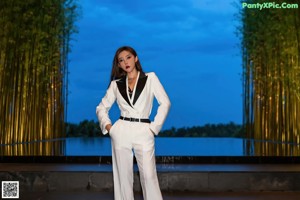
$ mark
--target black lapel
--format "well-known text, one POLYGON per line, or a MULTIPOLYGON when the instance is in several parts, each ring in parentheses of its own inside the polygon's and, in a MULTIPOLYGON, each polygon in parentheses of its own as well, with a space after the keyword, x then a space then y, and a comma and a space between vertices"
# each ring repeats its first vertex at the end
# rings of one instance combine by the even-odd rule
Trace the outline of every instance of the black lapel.
POLYGON ((139 78, 137 84, 134 98, 133 102, 133 106, 134 105, 139 97, 145 86, 148 76, 144 75, 146 74, 142 72, 140 72, 139 78))
POLYGON ((116 81, 118 89, 121 94, 127 103, 132 107, 132 106, 130 102, 127 95, 126 80, 126 76, 124 76, 124 77, 117 81, 116 81))

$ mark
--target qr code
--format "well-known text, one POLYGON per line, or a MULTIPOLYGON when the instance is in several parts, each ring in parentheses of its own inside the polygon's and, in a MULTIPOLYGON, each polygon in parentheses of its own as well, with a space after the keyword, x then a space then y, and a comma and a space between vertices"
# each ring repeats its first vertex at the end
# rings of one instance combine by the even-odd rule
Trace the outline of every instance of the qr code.
POLYGON ((18 199, 19 197, 19 181, 2 181, 2 199, 18 199))

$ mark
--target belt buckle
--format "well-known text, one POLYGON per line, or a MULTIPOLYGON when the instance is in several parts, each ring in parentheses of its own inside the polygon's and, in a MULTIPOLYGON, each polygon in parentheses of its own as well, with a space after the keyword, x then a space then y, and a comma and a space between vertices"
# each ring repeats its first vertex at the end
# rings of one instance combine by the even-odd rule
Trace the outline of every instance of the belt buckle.
POLYGON ((138 118, 132 118, 131 116, 130 121, 131 122, 140 122, 140 119, 138 118))

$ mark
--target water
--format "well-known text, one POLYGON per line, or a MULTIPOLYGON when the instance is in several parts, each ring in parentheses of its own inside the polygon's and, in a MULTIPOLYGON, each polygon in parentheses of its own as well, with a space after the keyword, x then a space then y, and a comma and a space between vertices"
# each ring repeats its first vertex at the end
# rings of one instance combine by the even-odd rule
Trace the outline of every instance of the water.
MULTIPOLYGON (((185 137, 181 138, 177 137, 155 137, 156 145, 156 155, 159 156, 224 156, 241 156, 256 155, 255 147, 273 147, 274 152, 269 152, 271 156, 277 156, 278 150, 287 149, 284 156, 299 156, 299 143, 294 143, 288 142, 284 143, 275 141, 259 140, 249 140, 241 138, 209 138, 185 137), (250 148, 245 151, 245 145, 250 148)), ((109 137, 99 137, 95 138, 60 138, 51 140, 35 141, 10 144, 0 144, 0 156, 111 156, 111 142, 109 137)))
MULTIPOLYGON (((155 140, 156 156, 243 156, 243 139, 237 138, 194 138, 156 137, 155 140)), ((111 143, 110 138, 104 137, 98 138, 66 138, 66 156, 111 156, 111 143)))

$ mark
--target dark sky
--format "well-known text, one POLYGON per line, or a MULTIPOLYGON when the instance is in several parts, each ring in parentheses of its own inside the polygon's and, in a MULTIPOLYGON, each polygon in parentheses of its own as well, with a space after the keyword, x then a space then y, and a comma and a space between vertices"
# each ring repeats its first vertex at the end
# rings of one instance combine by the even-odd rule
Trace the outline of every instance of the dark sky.
MULTIPOLYGON (((124 45, 129 45, 136 49, 144 71, 149 72, 154 71, 164 86, 170 98, 172 106, 164 128, 169 128, 173 126, 177 128, 214 123, 224 123, 233 122, 241 125, 242 119, 242 85, 241 76, 242 70, 239 40, 235 33, 238 22, 234 15, 237 13, 237 8, 233 5, 232 0, 213 0, 209 1, 203 0, 159 0, 143 1, 105 0, 79 0, 82 15, 77 23, 79 30, 78 34, 73 35, 72 51, 69 57, 70 61, 69 68, 69 97, 67 121, 76 123, 86 119, 91 120, 96 120, 95 109, 103 96, 108 86, 113 57, 117 48, 124 45)), ((116 119, 119 114, 115 106, 111 111, 112 120, 116 119)), ((155 105, 152 117, 156 112, 155 105)))

